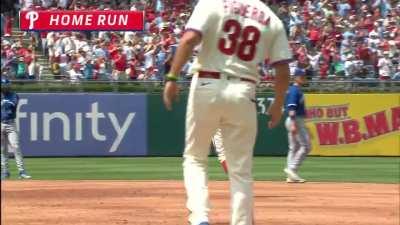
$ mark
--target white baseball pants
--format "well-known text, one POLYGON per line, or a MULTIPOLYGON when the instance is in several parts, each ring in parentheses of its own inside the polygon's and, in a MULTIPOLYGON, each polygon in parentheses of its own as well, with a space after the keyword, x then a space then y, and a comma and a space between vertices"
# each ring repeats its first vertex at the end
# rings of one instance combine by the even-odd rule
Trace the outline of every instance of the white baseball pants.
POLYGON ((257 130, 257 124, 255 98, 255 84, 221 74, 221 79, 203 78, 193 77, 188 101, 186 119, 186 135, 183 167, 185 186, 187 194, 187 207, 190 212, 189 222, 193 225, 197 225, 202 222, 207 222, 210 209, 209 197, 207 184, 208 180, 207 163, 210 141, 217 129, 221 127, 221 135, 224 141, 226 160, 229 170, 231 201, 231 225, 252 225, 253 215, 253 189, 252 166, 253 149, 255 142, 257 130))

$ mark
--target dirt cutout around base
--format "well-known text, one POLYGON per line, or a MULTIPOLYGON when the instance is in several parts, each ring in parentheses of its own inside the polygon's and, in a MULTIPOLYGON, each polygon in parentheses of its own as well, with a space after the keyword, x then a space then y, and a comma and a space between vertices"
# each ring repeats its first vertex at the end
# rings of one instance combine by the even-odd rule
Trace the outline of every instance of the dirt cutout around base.
MULTIPOLYGON (((181 181, 48 181, 6 181, 1 183, 1 225, 119 225, 123 224, 136 225, 188 225, 187 218, 188 212, 185 206, 185 191, 181 181)), ((289 184, 281 182, 255 182, 255 217, 256 225, 399 225, 400 209, 399 194, 399 184, 323 183, 289 184)), ((229 225, 230 212, 229 207, 229 182, 209 182, 212 209, 210 216, 211 225, 229 225)))

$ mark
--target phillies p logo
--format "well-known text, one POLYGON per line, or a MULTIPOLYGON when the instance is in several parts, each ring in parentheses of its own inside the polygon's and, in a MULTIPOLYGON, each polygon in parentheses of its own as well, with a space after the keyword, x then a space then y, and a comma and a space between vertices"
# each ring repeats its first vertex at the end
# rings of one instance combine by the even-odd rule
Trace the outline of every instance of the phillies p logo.
POLYGON ((33 29, 34 25, 34 23, 37 19, 38 21, 39 16, 37 12, 33 11, 29 11, 25 16, 25 18, 29 20, 29 29, 33 29))

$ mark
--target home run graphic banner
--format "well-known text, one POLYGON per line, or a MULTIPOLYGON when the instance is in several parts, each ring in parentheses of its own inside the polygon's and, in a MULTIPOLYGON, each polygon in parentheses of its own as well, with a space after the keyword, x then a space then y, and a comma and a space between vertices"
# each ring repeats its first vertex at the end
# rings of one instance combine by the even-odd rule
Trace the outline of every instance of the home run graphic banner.
POLYGON ((136 11, 118 11, 114 10, 106 11, 59 11, 20 11, 20 29, 26 31, 88 31, 92 30, 115 31, 138 31, 144 29, 144 12, 136 11))

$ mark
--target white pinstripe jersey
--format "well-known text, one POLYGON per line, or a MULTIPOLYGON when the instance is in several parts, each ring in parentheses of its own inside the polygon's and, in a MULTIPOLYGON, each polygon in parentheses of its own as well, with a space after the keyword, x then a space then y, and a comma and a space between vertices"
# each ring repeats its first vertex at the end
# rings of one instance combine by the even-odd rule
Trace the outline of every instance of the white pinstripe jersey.
POLYGON ((226 73, 231 75, 249 78, 258 80, 257 64, 267 59, 272 64, 280 63, 290 61, 292 57, 284 27, 279 18, 273 13, 271 9, 259 0, 200 0, 196 6, 186 26, 186 30, 194 30, 201 33, 202 37, 202 46, 194 67, 195 71, 200 70, 214 71, 226 73))

